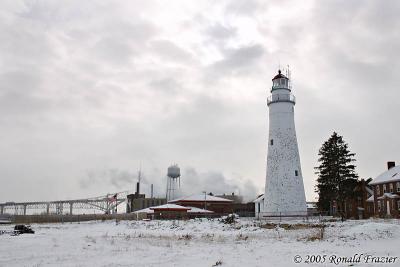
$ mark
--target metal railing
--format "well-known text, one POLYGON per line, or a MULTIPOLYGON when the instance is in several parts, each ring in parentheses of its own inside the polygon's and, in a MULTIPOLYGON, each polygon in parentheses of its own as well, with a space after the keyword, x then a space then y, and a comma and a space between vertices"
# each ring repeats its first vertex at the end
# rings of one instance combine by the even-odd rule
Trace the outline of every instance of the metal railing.
POLYGON ((267 98, 267 105, 270 105, 271 103, 282 102, 290 102, 294 104, 296 103, 296 100, 294 95, 292 94, 273 94, 267 98))

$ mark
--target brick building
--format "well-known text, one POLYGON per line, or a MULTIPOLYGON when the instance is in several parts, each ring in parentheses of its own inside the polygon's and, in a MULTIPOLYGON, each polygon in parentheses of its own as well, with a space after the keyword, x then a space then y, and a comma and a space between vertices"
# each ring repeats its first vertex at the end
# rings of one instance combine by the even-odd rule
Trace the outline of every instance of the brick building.
POLYGON ((371 185, 370 185, 372 178, 366 180, 362 179, 358 181, 353 190, 353 196, 348 198, 345 202, 344 213, 346 218, 355 219, 365 219, 374 216, 374 211, 372 199, 373 199, 374 193, 371 185))
POLYGON ((400 218, 400 165, 396 166, 394 162, 388 162, 387 164, 388 170, 383 173, 377 177, 369 184, 373 186, 374 194, 373 202, 374 206, 374 212, 375 216, 379 217, 388 218, 400 218))
POLYGON ((188 212, 191 208, 173 204, 166 204, 158 206, 152 207, 148 209, 153 210, 155 219, 184 219, 188 218, 188 212))
POLYGON ((213 196, 206 194, 201 194, 197 195, 193 195, 172 200, 167 203, 170 203, 188 207, 194 207, 209 210, 219 215, 232 213, 234 212, 233 207, 233 201, 224 198, 213 196))

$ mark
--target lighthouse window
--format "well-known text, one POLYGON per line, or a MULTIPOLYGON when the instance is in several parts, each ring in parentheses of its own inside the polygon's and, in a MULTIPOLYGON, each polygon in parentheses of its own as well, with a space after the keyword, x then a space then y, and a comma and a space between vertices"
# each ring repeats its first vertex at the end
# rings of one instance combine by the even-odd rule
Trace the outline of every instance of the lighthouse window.
POLYGON ((273 145, 273 139, 271 139, 270 142, 271 145, 273 145))
POLYGON ((298 176, 298 170, 295 170, 295 176, 298 176))

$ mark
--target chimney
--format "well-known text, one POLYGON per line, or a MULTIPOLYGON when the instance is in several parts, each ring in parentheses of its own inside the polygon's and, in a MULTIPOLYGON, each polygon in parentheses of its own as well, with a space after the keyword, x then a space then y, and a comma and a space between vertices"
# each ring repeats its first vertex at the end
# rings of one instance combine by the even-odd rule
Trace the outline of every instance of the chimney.
POLYGON ((395 167, 395 162, 393 161, 389 161, 388 160, 387 165, 388 170, 394 167, 395 167))
POLYGON ((151 198, 153 198, 153 184, 151 184, 151 198))
POLYGON ((139 195, 140 191, 140 184, 141 183, 137 182, 136 187, 136 194, 139 195))

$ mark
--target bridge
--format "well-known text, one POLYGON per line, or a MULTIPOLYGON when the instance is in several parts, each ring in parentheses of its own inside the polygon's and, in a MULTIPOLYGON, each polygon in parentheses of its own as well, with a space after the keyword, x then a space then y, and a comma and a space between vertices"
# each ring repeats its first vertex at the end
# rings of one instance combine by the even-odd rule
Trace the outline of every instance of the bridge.
POLYGON ((34 210, 38 213, 47 215, 54 214, 60 215, 68 213, 68 214, 72 215, 75 209, 84 210, 99 210, 107 214, 112 214, 117 212, 117 208, 121 203, 125 202, 126 198, 127 191, 123 191, 125 192, 120 192, 97 197, 84 199, 64 200, 52 201, 30 202, 10 202, 0 203, 0 215, 6 214, 19 215, 27 215, 27 211, 34 210), (123 198, 117 197, 123 195, 123 198))

